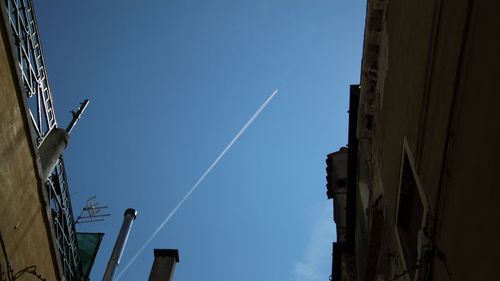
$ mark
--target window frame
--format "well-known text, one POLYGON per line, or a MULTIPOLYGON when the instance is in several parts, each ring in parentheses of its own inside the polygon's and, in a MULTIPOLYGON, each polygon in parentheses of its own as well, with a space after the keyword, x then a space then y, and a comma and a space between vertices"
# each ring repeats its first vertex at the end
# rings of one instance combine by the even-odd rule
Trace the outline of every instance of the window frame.
POLYGON ((417 173, 416 173, 414 156, 409 147, 406 137, 403 137, 403 145, 401 157, 398 186, 396 201, 394 225, 394 231, 396 239, 397 248, 400 259, 405 270, 414 274, 405 275, 406 280, 418 280, 422 255, 422 250, 424 243, 423 231, 427 224, 427 220, 429 209, 427 200, 421 182, 417 173), (422 208, 422 216, 419 229, 417 235, 417 242, 415 246, 417 251, 417 255, 415 259, 415 268, 413 273, 412 267, 409 267, 402 240, 399 232, 398 217, 400 212, 399 207, 401 195, 401 189, 403 176, 403 172, 405 164, 405 158, 407 159, 415 184, 422 208), (409 277, 413 275, 413 279, 409 277))

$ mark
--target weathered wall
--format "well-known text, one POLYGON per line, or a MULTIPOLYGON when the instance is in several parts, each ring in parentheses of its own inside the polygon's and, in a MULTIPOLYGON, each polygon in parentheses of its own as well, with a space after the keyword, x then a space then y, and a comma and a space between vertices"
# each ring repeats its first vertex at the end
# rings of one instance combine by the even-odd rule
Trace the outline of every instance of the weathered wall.
MULTIPOLYGON (((36 271, 48 280, 56 280, 55 265, 51 250, 52 244, 48 234, 43 215, 45 208, 42 204, 43 200, 39 192, 39 183, 36 174, 34 155, 30 147, 32 145, 26 121, 23 117, 25 111, 17 84, 17 75, 9 56, 7 36, 2 20, 0 28, 0 139, 0 213, 2 217, 0 221, 0 229, 6 248, 10 264, 14 268, 14 273, 26 267, 36 265, 36 271)), ((37 280, 32 276, 26 273, 20 280, 37 280)), ((2 270, 6 271, 3 253, 0 257, 2 270)))
MULTIPOLYGON (((410 150, 415 158, 417 172, 428 200, 432 219, 438 221, 434 243, 442 258, 434 258, 434 268, 437 280, 448 280, 447 274, 453 274, 453 280, 496 280, 500 274, 500 269, 496 264, 500 257, 500 243, 496 237, 500 231, 500 205, 496 202, 500 196, 500 125, 500 98, 496 85, 500 78, 500 20, 494 12, 500 10, 500 2, 495 0, 470 1, 466 0, 386 1, 382 37, 384 49, 379 52, 387 58, 379 58, 379 68, 384 70, 383 76, 379 72, 377 83, 380 87, 374 113, 374 151, 377 161, 384 193, 387 225, 393 228, 400 175, 403 140, 406 136, 410 150)), ((394 251, 394 245, 388 245, 388 251, 394 251)))
MULTIPOLYGON (((460 68, 456 81, 456 103, 453 109, 451 132, 447 153, 444 162, 446 167, 442 185, 442 196, 440 203, 437 245, 446 258, 446 262, 437 260, 436 270, 444 276, 446 263, 454 280, 496 280, 500 274, 498 263, 500 259, 500 243, 498 237, 500 230, 500 205, 497 200, 500 196, 500 165, 498 161, 500 157, 500 97, 497 84, 500 79, 500 72, 498 68, 500 64, 500 20, 498 16, 500 2, 495 0, 475 1, 471 9, 469 28, 464 34, 463 55, 459 60, 460 68)), ((456 9, 455 3, 449 3, 445 9, 456 9)))
POLYGON ((411 151, 415 151, 422 100, 426 76, 427 60, 429 53, 428 49, 432 24, 434 1, 424 0, 426 1, 390 1, 386 8, 385 23, 387 36, 389 43, 386 51, 388 55, 388 70, 384 82, 382 106, 378 106, 375 115, 375 134, 377 154, 382 164, 380 168, 383 181, 385 197, 388 204, 387 208, 388 212, 387 218, 392 221, 395 217, 395 204, 398 191, 403 139, 406 135, 411 151))

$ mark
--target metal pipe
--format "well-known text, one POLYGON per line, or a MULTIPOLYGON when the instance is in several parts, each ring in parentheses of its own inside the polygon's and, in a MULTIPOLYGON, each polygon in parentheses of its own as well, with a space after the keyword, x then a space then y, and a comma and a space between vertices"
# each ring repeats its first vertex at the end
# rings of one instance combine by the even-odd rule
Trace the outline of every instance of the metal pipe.
POLYGON ((137 215, 137 210, 129 208, 125 211, 124 216, 124 220, 122 225, 118 236, 113 249, 111 256, 109 260, 102 281, 112 281, 116 270, 120 262, 123 252, 126 243, 134 220, 135 220, 137 215))

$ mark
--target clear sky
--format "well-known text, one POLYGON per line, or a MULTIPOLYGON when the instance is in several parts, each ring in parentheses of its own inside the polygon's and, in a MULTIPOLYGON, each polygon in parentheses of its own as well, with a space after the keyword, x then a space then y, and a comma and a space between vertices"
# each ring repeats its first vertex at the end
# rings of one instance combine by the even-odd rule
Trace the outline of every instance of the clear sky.
POLYGON ((92 102, 73 132, 64 158, 76 216, 88 198, 95 195, 112 215, 105 222, 77 226, 77 231, 104 231, 105 236, 91 276, 92 281, 101 279, 122 221, 124 209, 134 207, 139 214, 131 233, 122 261, 122 268, 274 89, 280 89, 278 94, 171 220, 119 280, 125 281, 146 280, 153 262, 153 248, 175 248, 180 250, 180 260, 174 277, 175 281, 232 281, 279 280, 302 281, 328 280, 331 268, 331 242, 335 240, 331 201, 326 200, 325 155, 347 144, 347 117, 349 84, 359 83, 365 0, 228 0, 108 1, 35 1, 37 18, 58 120, 61 127, 66 127, 71 117, 69 112, 87 97, 92 102))

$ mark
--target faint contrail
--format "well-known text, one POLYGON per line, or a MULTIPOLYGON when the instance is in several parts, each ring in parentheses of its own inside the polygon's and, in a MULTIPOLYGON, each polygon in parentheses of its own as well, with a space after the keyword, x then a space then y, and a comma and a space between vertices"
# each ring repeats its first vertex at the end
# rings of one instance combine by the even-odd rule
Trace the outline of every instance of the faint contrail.
POLYGON ((146 241, 132 258, 123 269, 117 276, 115 280, 118 280, 136 259, 139 255, 158 233, 177 211, 190 196, 198 187, 205 178, 218 163, 232 146, 240 137, 259 115, 267 105, 273 98, 277 93, 279 89, 273 90, 273 92, 259 108, 240 130, 219 155, 212 163, 196 182, 186 194, 166 217, 163 221, 146 241))

